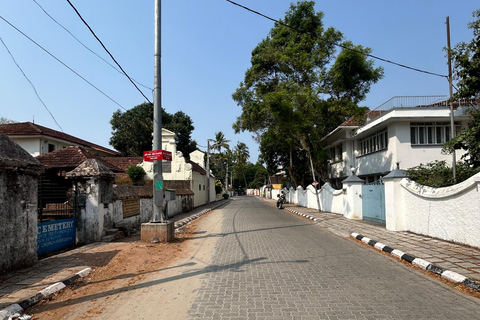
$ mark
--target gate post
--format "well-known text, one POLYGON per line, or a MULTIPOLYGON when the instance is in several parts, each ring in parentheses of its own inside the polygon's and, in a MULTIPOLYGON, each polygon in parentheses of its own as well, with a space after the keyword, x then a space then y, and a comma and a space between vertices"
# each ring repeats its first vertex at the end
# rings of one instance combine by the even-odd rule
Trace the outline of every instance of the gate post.
POLYGON ((397 168, 381 179, 384 181, 385 191, 385 207, 386 229, 392 231, 405 231, 404 212, 402 206, 402 201, 400 198, 401 187, 400 182, 402 179, 406 177, 404 170, 399 169, 399 164, 397 161, 397 168))
POLYGON ((353 175, 342 181, 343 193, 344 197, 343 198, 343 217, 350 219, 363 219, 362 200, 362 186, 365 181, 357 176, 353 175))
POLYGON ((76 214, 77 222, 77 243, 82 244, 88 244, 94 242, 100 241, 103 235, 105 210, 104 204, 113 203, 113 182, 116 175, 96 159, 88 159, 75 169, 65 174, 70 178, 75 179, 75 190, 78 194, 77 199, 77 210, 76 214))

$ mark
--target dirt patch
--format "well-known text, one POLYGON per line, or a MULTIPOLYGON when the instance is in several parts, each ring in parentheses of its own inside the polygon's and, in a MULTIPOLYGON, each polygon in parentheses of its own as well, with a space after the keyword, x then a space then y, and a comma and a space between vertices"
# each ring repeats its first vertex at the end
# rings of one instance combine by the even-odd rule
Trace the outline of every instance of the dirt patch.
MULTIPOLYGON (((85 265, 92 266, 92 272, 86 277, 78 280, 73 284, 25 311, 25 313, 31 315, 33 319, 54 320, 69 318, 72 306, 87 301, 95 300, 95 297, 109 299, 109 296, 103 296, 105 292, 125 289, 141 281, 151 273, 174 264, 181 258, 185 258, 189 251, 189 241, 195 234, 196 228, 192 223, 185 226, 176 233, 176 239, 170 243, 148 243, 140 241, 140 236, 132 236, 86 252, 82 255, 85 265), (113 251, 114 255, 108 253, 113 251)), ((88 311, 88 315, 81 318, 98 318, 103 310, 97 306, 88 311)))

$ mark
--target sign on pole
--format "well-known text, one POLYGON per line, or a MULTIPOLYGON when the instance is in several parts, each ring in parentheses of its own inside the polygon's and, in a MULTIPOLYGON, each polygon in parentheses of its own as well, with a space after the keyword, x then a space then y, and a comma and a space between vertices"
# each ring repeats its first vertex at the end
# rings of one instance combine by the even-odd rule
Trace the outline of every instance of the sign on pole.
POLYGON ((172 161, 172 153, 168 151, 162 150, 154 150, 152 151, 144 151, 144 161, 154 161, 161 160, 172 161))
POLYGON ((315 181, 311 183, 313 184, 312 185, 315 187, 319 184, 317 183, 319 182, 315 181))

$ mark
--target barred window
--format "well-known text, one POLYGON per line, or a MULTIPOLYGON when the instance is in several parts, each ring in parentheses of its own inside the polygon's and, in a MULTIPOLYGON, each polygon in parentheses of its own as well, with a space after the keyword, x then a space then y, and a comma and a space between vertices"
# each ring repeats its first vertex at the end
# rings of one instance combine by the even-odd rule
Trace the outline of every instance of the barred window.
POLYGON ((388 145, 388 132, 386 128, 382 130, 378 131, 373 134, 366 137, 360 140, 359 141, 359 147, 358 151, 360 156, 382 150, 387 149, 388 145))

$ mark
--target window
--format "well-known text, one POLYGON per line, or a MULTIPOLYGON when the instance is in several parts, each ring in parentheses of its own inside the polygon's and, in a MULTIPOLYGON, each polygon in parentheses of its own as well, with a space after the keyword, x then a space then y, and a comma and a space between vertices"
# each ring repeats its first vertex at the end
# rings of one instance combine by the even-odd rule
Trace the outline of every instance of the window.
POLYGON ((386 128, 382 130, 378 131, 373 134, 366 137, 360 140, 359 141, 359 146, 358 150, 360 156, 382 150, 387 149, 388 145, 388 132, 386 128))
MULTIPOLYGON (((428 145, 443 144, 450 140, 450 122, 411 122, 410 127, 411 145, 428 145)), ((455 123, 457 133, 460 129, 459 123, 455 123)))
POLYGON ((343 160, 343 148, 341 143, 333 147, 329 150, 330 155, 330 159, 332 163, 335 162, 339 162, 343 160))
POLYGON ((55 151, 55 145, 53 144, 48 144, 48 152, 52 152, 55 151))
POLYGON ((203 190, 202 189, 202 187, 200 183, 199 185, 199 191, 203 190))

